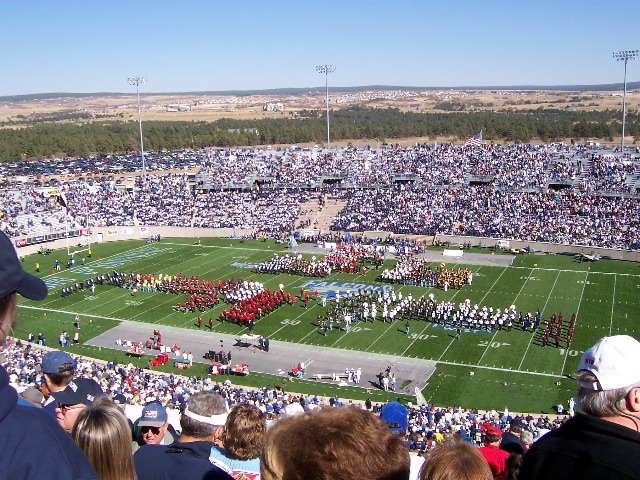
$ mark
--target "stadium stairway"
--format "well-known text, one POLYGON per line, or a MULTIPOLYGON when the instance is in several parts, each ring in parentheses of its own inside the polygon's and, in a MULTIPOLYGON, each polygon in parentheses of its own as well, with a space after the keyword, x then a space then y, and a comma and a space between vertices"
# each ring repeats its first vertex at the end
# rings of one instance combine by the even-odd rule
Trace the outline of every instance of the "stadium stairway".
POLYGON ((316 199, 300 205, 300 209, 303 213, 297 217, 296 225, 299 225, 304 222, 310 221, 309 226, 304 228, 313 229, 318 229, 324 233, 329 232, 332 221, 336 214, 342 210, 347 204, 347 200, 339 200, 327 198, 324 208, 321 209, 316 199))
POLYGON ((314 228, 320 229, 322 233, 328 233, 332 222, 336 215, 347 206, 347 200, 330 199, 328 198, 324 207, 318 214, 317 218, 314 223, 314 228))

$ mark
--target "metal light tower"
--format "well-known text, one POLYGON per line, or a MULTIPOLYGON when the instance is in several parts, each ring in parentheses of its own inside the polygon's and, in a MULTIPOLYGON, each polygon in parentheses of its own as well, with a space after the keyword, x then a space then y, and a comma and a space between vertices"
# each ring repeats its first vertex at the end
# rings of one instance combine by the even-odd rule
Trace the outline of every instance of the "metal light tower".
POLYGON ((333 65, 329 65, 325 64, 325 65, 316 66, 317 72, 325 74, 326 98, 326 107, 327 129, 327 148, 330 149, 330 132, 329 109, 328 84, 328 74, 334 72, 337 66, 333 65))
POLYGON ((131 85, 136 85, 137 101, 138 116, 139 124, 140 146, 140 150, 142 165, 142 173, 143 179, 146 178, 146 167, 144 153, 142 132, 141 115, 140 105, 139 86, 146 84, 147 78, 143 77, 136 76, 134 77, 128 77, 127 81, 131 85))
POLYGON ((624 153, 624 141, 625 137, 626 117, 626 93, 627 89, 626 86, 627 64, 628 60, 634 60, 640 54, 640 50, 625 50, 621 51, 613 52, 613 57, 618 61, 624 61, 624 80, 623 103, 623 123, 622 132, 621 149, 623 155, 624 153))

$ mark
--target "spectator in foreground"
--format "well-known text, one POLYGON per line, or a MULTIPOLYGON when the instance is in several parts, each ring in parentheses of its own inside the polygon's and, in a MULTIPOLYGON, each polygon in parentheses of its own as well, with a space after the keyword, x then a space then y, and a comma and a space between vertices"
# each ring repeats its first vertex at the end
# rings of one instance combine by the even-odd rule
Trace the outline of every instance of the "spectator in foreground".
POLYGON ((42 408, 42 402, 44 398, 40 390, 33 386, 32 385, 19 394, 19 403, 20 399, 29 403, 28 404, 33 406, 37 408, 42 408))
POLYGON ((638 463, 640 456, 640 343, 631 336, 618 335, 603 338, 583 354, 578 370, 575 375, 579 383, 577 405, 585 414, 577 414, 559 428, 546 434, 533 444, 524 457, 519 478, 523 480, 551 478, 560 480, 578 478, 582 480, 599 479, 610 480, 640 478, 638 463))
POLYGON ((194 394, 188 399, 186 408, 180 419, 181 433, 179 439, 168 446, 160 445, 144 445, 134 455, 134 462, 137 476, 139 480, 182 480, 186 479, 231 480, 232 477, 209 461, 210 452, 216 441, 216 432, 220 427, 224 428, 226 421, 228 409, 226 401, 221 395, 211 391, 205 391, 194 394))
POLYGON ((526 445, 522 441, 521 437, 524 430, 523 422, 518 418, 511 420, 509 431, 503 433, 501 442, 499 448, 510 453, 516 453, 522 455, 527 449, 526 445))
POLYGON ((505 462, 505 475, 498 477, 498 480, 518 480, 520 468, 522 463, 523 455, 515 453, 511 453, 507 458, 505 462))
POLYGON ((306 480, 312 478, 316 480, 340 480, 344 479, 373 480, 409 480, 410 462, 408 449, 402 439, 390 432, 385 422, 372 413, 352 407, 318 409, 309 412, 284 418, 273 425, 268 431, 260 467, 262 480, 306 480))
POLYGON ((484 458, 477 449, 465 441, 458 435, 453 435, 443 443, 438 445, 431 450, 427 456, 419 474, 419 480, 492 480, 493 476, 489 467, 484 458))
POLYGON ((160 403, 150 403, 143 408, 138 426, 141 433, 141 438, 140 445, 168 445, 174 442, 174 436, 169 431, 168 415, 165 408, 160 403))
POLYGON ((497 426, 488 426, 485 430, 483 442, 484 446, 478 449, 487 462, 494 478, 504 475, 505 471, 505 461, 509 454, 509 453, 499 448, 502 438, 502 432, 497 426))
POLYGON ((99 397, 105 395, 98 383, 94 379, 78 378, 68 384, 65 389, 51 393, 57 403, 56 409, 58 422, 63 429, 69 433, 71 433, 76 420, 83 409, 90 405, 99 397))
POLYGON ((74 359, 66 352, 54 350, 44 354, 41 365, 37 368, 43 373, 43 382, 41 385, 41 391, 45 399, 43 406, 44 410, 51 414, 55 418, 57 417, 56 408, 56 399, 50 394, 64 389, 73 380, 75 372, 74 369, 74 359))
POLYGON ((81 411, 71 433, 72 438, 84 453, 97 473, 99 480, 136 480, 130 443, 131 433, 126 417, 120 408, 105 397, 101 397, 81 411))
POLYGON ((217 445, 212 448, 209 459, 212 463, 236 478, 239 476, 260 479, 260 456, 263 450, 266 432, 266 415, 253 405, 247 404, 239 404, 231 409, 224 428, 219 428, 215 435, 222 441, 222 446, 217 445))
MULTIPOLYGON (((9 385, 9 376, 4 367, 0 366, 0 463, 2 467, 2 477, 13 480, 44 478, 54 480, 89 480, 98 479, 87 459, 71 439, 48 414, 41 409, 16 404, 18 397, 16 390, 9 385)), ((4 233, 0 231, 0 344, 4 344, 7 337, 11 334, 17 307, 17 293, 32 300, 44 300, 48 292, 46 285, 39 279, 23 271, 12 243, 4 233)))

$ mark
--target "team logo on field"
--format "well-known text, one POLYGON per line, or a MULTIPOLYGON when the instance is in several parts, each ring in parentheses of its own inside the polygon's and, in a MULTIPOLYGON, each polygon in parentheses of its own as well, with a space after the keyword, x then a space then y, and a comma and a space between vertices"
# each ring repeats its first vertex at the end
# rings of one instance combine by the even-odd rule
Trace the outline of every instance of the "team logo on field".
POLYGON ((376 286, 372 285, 346 282, 327 282, 319 280, 306 281, 300 288, 308 289, 313 292, 318 291, 320 295, 324 296, 330 299, 335 298, 338 292, 341 298, 345 296, 349 293, 354 293, 359 291, 369 293, 381 293, 394 290, 394 286, 388 285, 376 286))
POLYGON ((259 264, 255 263, 247 262, 234 262, 230 263, 230 266, 237 268, 244 269, 255 269, 257 268, 259 264))

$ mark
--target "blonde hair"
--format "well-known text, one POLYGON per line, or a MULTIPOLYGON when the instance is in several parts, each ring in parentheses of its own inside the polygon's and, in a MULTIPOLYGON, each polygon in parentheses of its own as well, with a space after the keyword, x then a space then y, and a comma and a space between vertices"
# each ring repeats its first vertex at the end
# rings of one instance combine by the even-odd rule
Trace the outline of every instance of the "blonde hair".
POLYGON ((419 480, 493 480, 493 476, 491 471, 487 462, 478 449, 469 444, 458 435, 453 435, 441 444, 435 447, 429 452, 419 473, 419 480))
POLYGON ((131 431, 126 417, 120 408, 106 397, 99 397, 80 413, 73 427, 71 434, 73 440, 84 453, 96 472, 99 480, 136 480, 132 451, 132 442, 131 431))

